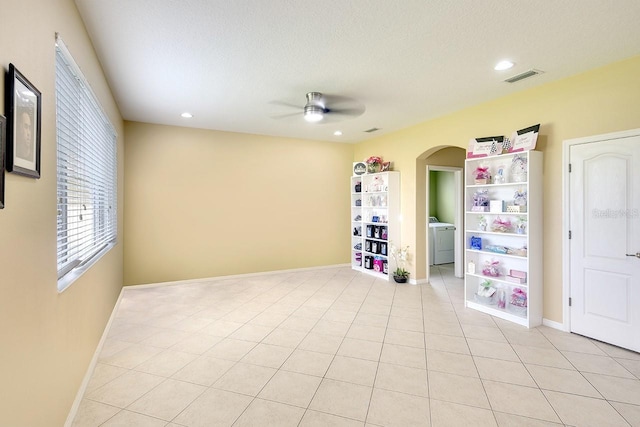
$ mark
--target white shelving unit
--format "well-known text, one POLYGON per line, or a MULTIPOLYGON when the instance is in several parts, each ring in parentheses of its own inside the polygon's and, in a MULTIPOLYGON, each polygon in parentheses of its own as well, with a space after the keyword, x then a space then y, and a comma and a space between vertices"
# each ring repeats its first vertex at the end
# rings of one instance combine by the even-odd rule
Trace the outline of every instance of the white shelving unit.
POLYGON ((390 254, 391 242, 400 247, 400 227, 399 223, 400 203, 400 172, 381 172, 356 176, 352 176, 350 180, 351 190, 351 262, 352 268, 385 280, 389 279, 396 267, 390 254))
POLYGON ((529 151, 465 160, 465 305, 470 308, 528 327, 534 327, 542 324, 543 291, 542 234, 542 152, 529 151), (474 195, 485 190, 489 200, 494 202, 494 211, 480 211, 481 207, 474 206, 474 195), (514 206, 514 194, 526 192, 526 212, 507 212, 509 206, 514 206), (474 174, 477 167, 488 167, 492 177, 487 183, 477 183, 474 174), (477 296, 480 285, 488 281, 496 291, 492 297, 477 296), (507 231, 495 231, 492 226, 496 219, 513 224, 507 231), (527 295, 527 307, 511 304, 513 295, 527 295), (497 262, 498 276, 484 275, 483 270, 492 262, 497 262), (514 283, 510 273, 513 269, 526 275, 525 283, 514 283), (482 247, 478 249, 472 247, 472 238, 480 238, 482 247), (517 231, 517 223, 526 223, 524 230, 517 231), (486 229, 482 229, 481 220, 484 216, 486 229), (527 161, 524 169, 518 166, 523 164, 519 159, 527 161))

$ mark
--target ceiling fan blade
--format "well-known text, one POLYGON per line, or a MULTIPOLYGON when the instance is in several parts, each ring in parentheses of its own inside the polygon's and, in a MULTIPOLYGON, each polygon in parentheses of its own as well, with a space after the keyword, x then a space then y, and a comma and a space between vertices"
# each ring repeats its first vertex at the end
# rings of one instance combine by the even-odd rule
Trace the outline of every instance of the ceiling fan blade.
POLYGON ((282 119, 295 116, 299 116, 302 117, 302 113, 300 112, 297 112, 293 113, 284 114, 274 115, 269 116, 274 119, 282 119))
POLYGON ((363 114, 365 110, 364 106, 360 106, 362 107, 348 108, 340 108, 332 109, 330 108, 328 112, 329 115, 342 115, 346 116, 357 117, 363 114))
POLYGON ((274 105, 283 106, 289 108, 294 108, 301 111, 302 109, 303 108, 299 105, 294 104, 282 101, 271 101, 267 104, 274 105))
POLYGON ((342 103, 358 104, 356 103, 358 102, 354 99, 346 96, 329 94, 328 95, 324 94, 323 93, 323 98, 326 104, 329 105, 336 105, 342 103))

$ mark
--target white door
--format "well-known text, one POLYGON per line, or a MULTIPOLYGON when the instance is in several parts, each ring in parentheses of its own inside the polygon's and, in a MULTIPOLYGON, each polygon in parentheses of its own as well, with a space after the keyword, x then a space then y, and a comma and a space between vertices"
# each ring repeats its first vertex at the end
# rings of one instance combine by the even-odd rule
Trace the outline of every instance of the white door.
POLYGON ((571 331, 635 351, 640 351, 640 135, 631 136, 574 145, 570 146, 570 228, 571 232, 570 249, 570 295, 571 299, 570 316, 571 331))

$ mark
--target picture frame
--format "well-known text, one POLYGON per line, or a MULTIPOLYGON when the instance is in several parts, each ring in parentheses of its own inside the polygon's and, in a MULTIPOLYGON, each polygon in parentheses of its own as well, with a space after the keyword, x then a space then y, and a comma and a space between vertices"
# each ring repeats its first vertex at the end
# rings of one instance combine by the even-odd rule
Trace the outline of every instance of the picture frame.
POLYGON ((41 163, 41 92, 11 63, 7 74, 5 95, 6 129, 6 169, 10 172, 38 179, 41 175, 40 167, 41 163))
POLYGON ((6 118, 0 114, 0 209, 4 209, 5 205, 5 155, 6 133, 6 118))

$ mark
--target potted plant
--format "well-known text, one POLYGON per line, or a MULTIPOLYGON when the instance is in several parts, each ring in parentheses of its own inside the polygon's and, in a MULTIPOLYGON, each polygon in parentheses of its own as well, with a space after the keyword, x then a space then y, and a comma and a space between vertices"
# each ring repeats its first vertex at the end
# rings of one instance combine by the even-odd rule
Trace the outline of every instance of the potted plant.
POLYGON ((382 165, 382 158, 378 156, 371 156, 365 161, 367 165, 367 172, 370 173, 375 173, 380 172, 382 165))
POLYGON ((401 247, 399 250, 395 245, 391 244, 391 254, 394 259, 396 263, 396 269, 393 273, 394 279, 397 283, 406 283, 410 274, 404 267, 408 257, 408 252, 409 246, 401 247))

